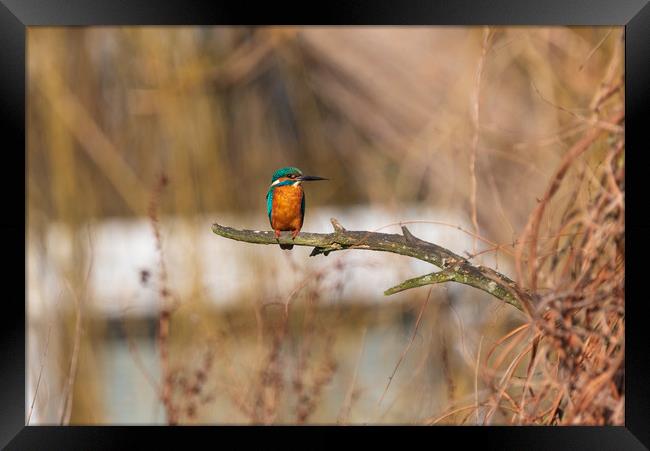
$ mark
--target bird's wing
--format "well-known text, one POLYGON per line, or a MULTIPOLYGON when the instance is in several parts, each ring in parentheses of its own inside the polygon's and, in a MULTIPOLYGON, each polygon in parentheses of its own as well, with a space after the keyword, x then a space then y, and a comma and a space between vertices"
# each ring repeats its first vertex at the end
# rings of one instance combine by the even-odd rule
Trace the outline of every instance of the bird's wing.
POLYGON ((274 189, 269 189, 266 196, 267 210, 267 214, 269 218, 270 223, 271 221, 272 208, 273 198, 273 193, 274 189))

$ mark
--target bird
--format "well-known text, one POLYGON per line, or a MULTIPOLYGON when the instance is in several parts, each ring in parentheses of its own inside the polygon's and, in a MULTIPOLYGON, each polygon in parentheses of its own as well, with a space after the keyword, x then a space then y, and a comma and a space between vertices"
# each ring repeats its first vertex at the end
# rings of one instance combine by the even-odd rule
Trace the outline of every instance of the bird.
MULTIPOLYGON (((271 183, 266 196, 267 213, 272 228, 278 241, 282 231, 290 231, 293 240, 298 235, 303 224, 305 209, 305 194, 302 185, 305 181, 328 180, 327 178, 304 175, 301 170, 295 167, 284 167, 277 170, 273 173, 271 183)), ((281 249, 285 250, 289 250, 293 248, 293 244, 283 244, 279 243, 281 249)))

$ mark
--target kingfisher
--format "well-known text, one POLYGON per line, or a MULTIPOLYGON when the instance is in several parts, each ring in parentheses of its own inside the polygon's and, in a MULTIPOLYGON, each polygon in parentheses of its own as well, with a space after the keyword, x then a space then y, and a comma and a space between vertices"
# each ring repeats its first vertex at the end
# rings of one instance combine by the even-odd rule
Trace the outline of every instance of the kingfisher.
MULTIPOLYGON (((294 167, 286 167, 276 170, 272 176, 272 182, 266 196, 267 208, 267 212, 271 226, 275 232, 276 239, 279 239, 282 231, 291 231, 292 240, 297 236, 303 224, 305 209, 305 196, 303 188, 301 184, 305 181, 329 180, 323 177, 303 175, 302 171, 294 167)), ((289 250, 293 248, 293 244, 280 244, 281 249, 289 250)))

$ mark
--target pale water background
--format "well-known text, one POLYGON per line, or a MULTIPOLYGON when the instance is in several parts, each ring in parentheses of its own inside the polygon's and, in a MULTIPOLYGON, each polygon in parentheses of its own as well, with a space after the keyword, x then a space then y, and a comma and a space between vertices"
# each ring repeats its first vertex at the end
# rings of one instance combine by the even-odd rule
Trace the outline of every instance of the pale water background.
MULTIPOLYGON (((417 315, 417 309, 399 313, 399 306, 416 296, 420 304, 427 288, 385 297, 384 290, 406 279, 437 270, 433 265, 410 258, 387 253, 359 250, 336 252, 327 256, 308 257, 312 248, 295 246, 292 252, 281 251, 277 246, 262 246, 228 240, 213 234, 210 227, 212 223, 256 230, 268 230, 264 215, 236 216, 215 213, 192 219, 160 218, 164 257, 171 289, 180 301, 196 296, 196 289, 215 311, 238 311, 239 304, 261 292, 269 302, 282 302, 309 272, 323 270, 339 265, 333 276, 325 275, 324 286, 337 286, 343 289, 324 289, 319 308, 334 305, 358 305, 365 309, 365 340, 361 343, 358 323, 346 324, 336 342, 336 357, 340 367, 327 390, 326 403, 320 407, 324 418, 330 418, 343 402, 357 359, 359 367, 356 382, 362 393, 351 412, 350 420, 362 422, 416 421, 428 412, 443 408, 446 403, 434 395, 442 377, 440 368, 433 367, 424 369, 424 384, 408 384, 408 373, 423 362, 419 357, 430 345, 422 331, 416 338, 380 408, 377 403, 400 356, 410 339, 417 315), (403 397, 406 390, 417 400, 406 408, 391 404, 397 397, 403 397), (392 310, 391 314, 382 316, 381 310, 392 310), (297 267, 304 271, 288 270, 297 267)), ((55 224, 50 225, 44 244, 28 239, 27 254, 28 294, 27 298, 30 330, 27 404, 29 409, 38 375, 43 346, 42 336, 55 312, 74 311, 74 304, 57 301, 65 290, 65 275, 74 254, 73 234, 87 234, 92 256, 88 269, 86 317, 107 320, 107 333, 93 353, 96 369, 103 379, 97 391, 103 405, 102 422, 125 424, 164 423, 163 409, 138 365, 126 339, 123 321, 132 320, 144 325, 130 340, 137 348, 142 365, 155 375, 160 372, 155 340, 159 297, 156 289, 142 284, 141 271, 150 271, 149 280, 156 282, 158 275, 158 258, 151 224, 148 220, 110 219, 74 229, 55 224)), ((445 222, 470 230, 470 221, 464 216, 412 207, 397 212, 367 207, 336 209, 308 208, 304 231, 329 233, 332 229, 329 218, 336 217, 347 230, 379 230, 384 233, 401 233, 399 225, 383 226, 413 219, 445 222)), ((461 360, 469 360, 477 343, 471 331, 482 319, 486 306, 477 299, 489 299, 489 295, 451 282, 433 289, 431 303, 451 303, 462 322, 463 343, 452 341, 449 345, 461 360)), ((446 247, 460 255, 472 250, 472 238, 456 228, 442 225, 417 223, 406 225, 415 236, 446 247)), ((228 399, 217 390, 211 412, 202 414, 203 422, 246 423, 246 418, 233 412, 228 399)), ((243 358, 256 347, 255 331, 242 332, 236 352, 243 358)), ((489 252, 480 261, 512 276, 503 255, 496 261, 489 252)), ((40 422, 37 408, 32 415, 32 424, 40 422)), ((61 378, 61 374, 49 374, 49 382, 61 378)), ((56 353, 56 344, 50 343, 50 353, 56 353)))

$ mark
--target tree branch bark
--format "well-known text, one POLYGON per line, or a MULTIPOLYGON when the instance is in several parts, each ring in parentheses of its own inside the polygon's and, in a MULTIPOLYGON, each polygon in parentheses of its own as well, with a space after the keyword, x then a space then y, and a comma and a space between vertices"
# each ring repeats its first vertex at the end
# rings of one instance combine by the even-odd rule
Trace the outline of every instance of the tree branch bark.
POLYGON ((411 257, 430 263, 441 269, 441 271, 410 279, 384 292, 384 294, 389 295, 409 289, 426 285, 452 281, 480 289, 524 312, 530 312, 531 294, 517 285, 514 281, 493 269, 478 265, 474 265, 465 258, 435 244, 420 239, 412 235, 406 227, 402 225, 402 235, 362 231, 347 231, 336 219, 331 218, 334 232, 327 234, 302 232, 293 240, 287 232, 277 239, 272 231, 240 230, 214 223, 211 230, 216 234, 229 239, 256 244, 291 244, 302 246, 314 247, 310 256, 322 254, 326 256, 331 252, 347 249, 361 249, 388 252, 411 257))

